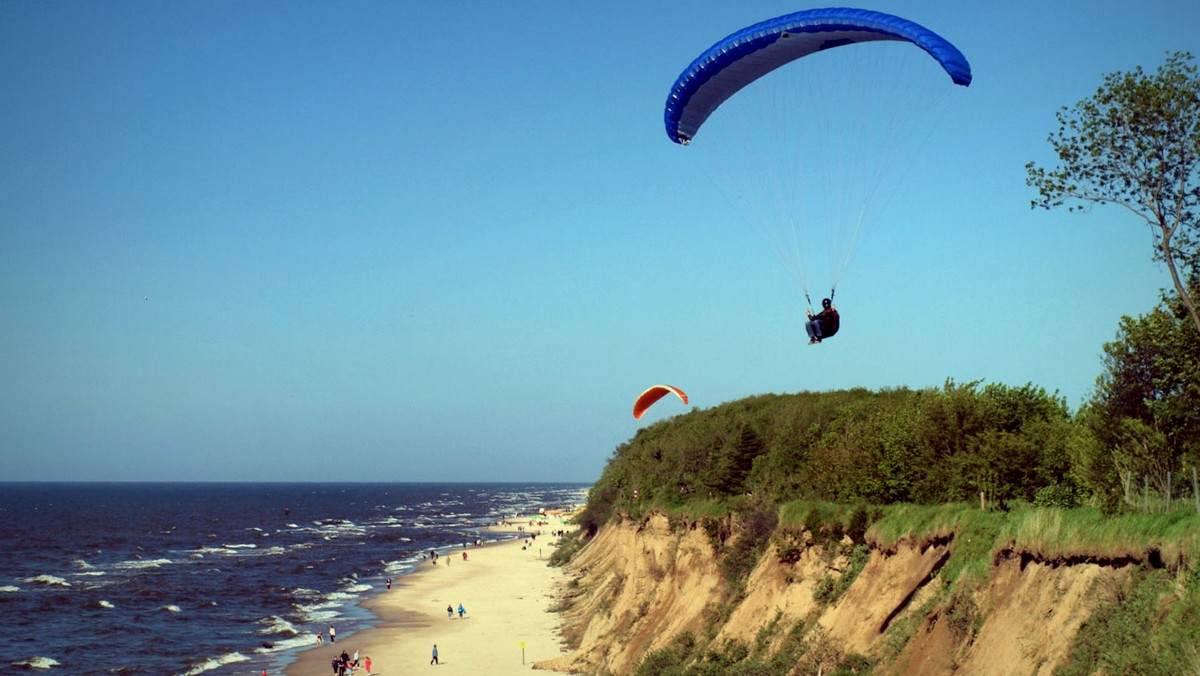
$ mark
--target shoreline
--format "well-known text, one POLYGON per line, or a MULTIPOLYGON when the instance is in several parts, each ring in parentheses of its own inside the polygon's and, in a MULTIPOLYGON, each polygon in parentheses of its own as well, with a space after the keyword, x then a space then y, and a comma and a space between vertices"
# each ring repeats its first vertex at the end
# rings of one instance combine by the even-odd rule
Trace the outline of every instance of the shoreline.
MULTIPOLYGON (((555 658, 564 653, 559 615, 548 611, 566 580, 562 570, 547 565, 558 538, 548 533, 575 528, 549 516, 549 523, 527 548, 523 536, 540 529, 518 530, 529 525, 526 519, 509 519, 506 527, 488 526, 488 532, 514 534, 511 540, 488 542, 480 546, 440 548, 436 565, 426 558, 414 570, 394 578, 392 587, 365 600, 360 606, 377 617, 375 626, 324 644, 300 649, 282 672, 287 676, 306 676, 331 673, 330 661, 344 650, 352 656, 357 649, 361 660, 371 657, 371 674, 402 675, 429 664, 434 643, 438 646, 440 668, 455 673, 515 674, 530 671, 535 662, 555 658), (447 617, 447 605, 457 609, 461 602, 467 613, 447 617)), ((565 672, 541 671, 548 674, 565 672)))

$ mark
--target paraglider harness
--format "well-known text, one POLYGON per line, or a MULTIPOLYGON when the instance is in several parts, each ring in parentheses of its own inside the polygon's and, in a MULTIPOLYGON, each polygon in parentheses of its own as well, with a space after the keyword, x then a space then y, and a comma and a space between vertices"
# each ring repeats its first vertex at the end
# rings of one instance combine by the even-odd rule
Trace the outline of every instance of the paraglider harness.
MULTIPOLYGON (((805 291, 805 296, 808 306, 808 316, 814 321, 819 322, 821 337, 822 339, 834 336, 840 327, 840 322, 834 323, 830 326, 824 319, 819 318, 819 314, 812 314, 813 306, 808 291, 805 291)), ((836 288, 832 288, 828 298, 830 306, 829 309, 833 309, 833 301, 835 296, 836 288)))

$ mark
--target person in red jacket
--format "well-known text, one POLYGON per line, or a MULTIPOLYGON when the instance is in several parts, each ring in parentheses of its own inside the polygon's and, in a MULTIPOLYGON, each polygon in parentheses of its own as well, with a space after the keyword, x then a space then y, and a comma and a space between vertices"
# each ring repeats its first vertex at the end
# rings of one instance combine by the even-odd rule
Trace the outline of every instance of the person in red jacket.
POLYGON ((829 338, 836 334, 840 327, 840 316, 830 298, 824 298, 822 302, 822 311, 815 316, 809 311, 805 311, 810 321, 806 321, 806 330, 810 338, 809 344, 818 344, 825 338, 829 338))

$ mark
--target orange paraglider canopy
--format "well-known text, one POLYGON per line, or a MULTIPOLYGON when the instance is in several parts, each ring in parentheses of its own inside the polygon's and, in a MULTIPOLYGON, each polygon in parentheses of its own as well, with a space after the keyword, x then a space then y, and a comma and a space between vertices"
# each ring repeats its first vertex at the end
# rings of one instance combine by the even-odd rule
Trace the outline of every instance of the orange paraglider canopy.
POLYGON ((635 419, 639 419, 647 409, 660 399, 668 394, 674 393, 684 404, 688 404, 688 397, 683 391, 675 387, 668 385, 655 385, 643 392, 636 400, 633 409, 633 414, 635 419))

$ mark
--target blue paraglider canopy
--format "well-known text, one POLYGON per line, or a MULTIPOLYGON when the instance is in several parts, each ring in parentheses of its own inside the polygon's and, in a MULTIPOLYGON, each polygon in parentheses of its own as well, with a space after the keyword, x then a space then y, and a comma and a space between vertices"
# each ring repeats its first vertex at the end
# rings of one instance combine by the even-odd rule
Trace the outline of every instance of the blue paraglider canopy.
POLYGON ((911 43, 924 50, 940 64, 956 85, 968 86, 972 79, 970 66, 965 57, 955 46, 927 28, 901 17, 864 9, 826 8, 796 12, 752 25, 736 32, 719 41, 694 60, 677 79, 667 100, 664 116, 667 134, 676 143, 687 144, 712 113, 724 102, 744 87, 764 75, 795 60, 821 51, 858 43, 878 41, 899 41, 911 43))

